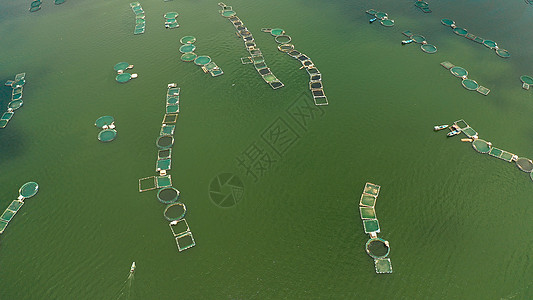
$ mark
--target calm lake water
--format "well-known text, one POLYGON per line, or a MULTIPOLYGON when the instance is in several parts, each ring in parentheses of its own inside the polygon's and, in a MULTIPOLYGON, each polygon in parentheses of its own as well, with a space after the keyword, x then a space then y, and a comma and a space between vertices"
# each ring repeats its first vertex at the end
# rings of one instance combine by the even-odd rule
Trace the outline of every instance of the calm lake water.
MULTIPOLYGON (((230 22, 219 15, 217 1, 140 1, 146 13, 146 33, 133 36, 135 17, 126 0, 67 1, 59 6, 45 0, 39 12, 28 13, 30 1, 3 0, 0 4, 0 79, 2 83, 21 72, 27 72, 23 106, 0 135, 0 209, 5 209, 25 181, 38 181, 40 192, 23 206, 0 238, 0 299, 251 299, 278 298, 529 299, 533 297, 533 237, 532 180, 513 164, 474 152, 469 144, 433 131, 432 126, 464 119, 488 141, 519 156, 533 158, 533 92, 521 89, 520 75, 533 75, 533 6, 521 1, 428 1, 433 12, 425 15, 409 1, 228 1, 252 33, 271 70, 286 86, 273 91, 250 65, 241 64, 240 58, 248 55, 230 22), (177 82, 181 88, 179 117, 173 150, 172 180, 188 210, 186 218, 197 244, 187 251, 179 253, 154 191, 138 193, 138 179, 153 175, 157 153, 155 145, 165 108, 165 93, 169 82, 177 82), (376 274, 372 259, 363 251, 366 240, 358 210, 358 200, 367 181, 383 186, 375 209, 381 225, 380 237, 390 241, 393 274, 376 274), (329 105, 317 109, 312 103, 307 75, 298 62, 278 51, 273 37, 260 29, 283 27, 297 50, 308 55, 321 71, 329 105), (234 205, 210 199, 210 182, 223 172, 235 175, 244 184, 244 195, 234 205), (179 38, 188 35, 196 36, 196 54, 210 56, 225 73, 213 78, 193 64, 180 61, 179 38), (513 55, 508 59, 499 58, 492 50, 459 36, 439 22, 447 17, 474 34, 494 41, 513 55), (488 96, 465 90, 460 81, 438 64, 445 60, 466 68, 471 79, 492 90, 488 96), (119 136, 112 143, 99 143, 94 121, 102 115, 114 116, 119 136), (401 46, 405 29, 422 35, 439 49, 435 55, 424 54, 416 44, 401 46), (139 78, 124 84, 117 84, 112 66, 122 60, 134 65, 139 78), (385 11, 396 24, 390 28, 369 21, 366 9, 385 11), (264 167, 245 171, 240 162, 253 152, 261 157, 264 167), (164 12, 177 11, 180 29, 164 29, 164 12), (132 260, 138 264, 134 280, 126 280, 132 260), (273 132, 286 135, 275 144, 273 132)), ((0 111, 5 111, 12 89, 0 86, 0 111)))

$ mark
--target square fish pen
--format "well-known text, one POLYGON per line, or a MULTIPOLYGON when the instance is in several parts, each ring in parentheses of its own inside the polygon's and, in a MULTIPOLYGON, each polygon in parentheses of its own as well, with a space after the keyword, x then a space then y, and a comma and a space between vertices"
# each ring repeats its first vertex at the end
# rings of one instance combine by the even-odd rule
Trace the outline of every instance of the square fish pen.
POLYGON ((174 124, 176 123, 178 118, 178 114, 177 113, 173 114, 171 113, 167 113, 166 115, 165 113, 162 123, 165 124, 174 124))
POLYGON ((478 137, 478 133, 472 128, 470 127, 466 127, 468 128, 464 128, 463 127, 462 132, 470 138, 476 138, 478 137))
POLYGON ((368 220, 363 220, 363 224, 365 233, 368 234, 374 233, 378 233, 380 232, 380 228, 379 223, 377 219, 370 219, 368 220))
POLYGON ((169 226, 175 239, 178 249, 180 252, 188 249, 195 246, 195 241, 186 219, 180 219, 182 220, 170 222, 169 226))
POLYGON ((375 267, 376 273, 382 274, 385 273, 392 273, 392 266, 391 262, 389 258, 384 258, 380 259, 375 259, 375 267))

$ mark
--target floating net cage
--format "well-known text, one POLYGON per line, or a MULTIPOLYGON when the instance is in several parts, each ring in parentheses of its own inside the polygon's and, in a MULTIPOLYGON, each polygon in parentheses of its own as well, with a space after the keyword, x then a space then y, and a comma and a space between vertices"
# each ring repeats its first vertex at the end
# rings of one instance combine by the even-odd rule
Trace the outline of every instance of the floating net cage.
POLYGON ((519 169, 525 172, 529 173, 533 172, 533 163, 530 159, 521 157, 516 160, 516 164, 519 169))
POLYGON ((491 146, 487 141, 481 139, 477 139, 472 142, 472 146, 477 152, 485 154, 489 152, 490 151, 492 147, 491 146))
POLYGON ((179 95, 175 95, 177 96, 167 96, 166 104, 168 105, 179 104, 179 95))
POLYGON ((195 64, 198 65, 202 66, 210 62, 211 62, 211 58, 208 56, 198 56, 194 61, 195 64))
POLYGON ((38 0, 31 2, 30 6, 32 7, 36 7, 41 6, 42 2, 41 0, 38 0))
POLYGON ((29 9, 30 12, 35 12, 41 9, 41 5, 37 6, 31 6, 29 9))
POLYGON ((466 77, 468 75, 468 71, 461 67, 455 66, 451 68, 450 67, 450 71, 454 76, 462 78, 462 77, 466 77))
POLYGON ((473 128, 469 127, 465 128, 464 129, 463 127, 462 132, 470 138, 474 138, 478 136, 478 134, 473 128))
POLYGON ((163 119, 162 123, 167 124, 174 124, 176 123, 178 118, 178 114, 165 114, 163 119))
POLYGON ((279 36, 275 36, 275 41, 279 44, 286 44, 291 42, 291 37, 287 35, 277 35, 279 36))
POLYGON ((423 44, 425 45, 421 45, 421 50, 425 52, 426 53, 432 54, 437 52, 437 47, 431 44, 423 44))
POLYGON ((175 221, 170 222, 169 225, 174 237, 183 235, 184 234, 191 231, 188 224, 185 218, 183 218, 183 219, 175 221))
POLYGON ((166 19, 170 19, 173 18, 175 19, 179 14, 176 12, 168 12, 166 13, 165 13, 163 17, 166 19))
POLYGON ((458 35, 462 36, 466 36, 468 32, 466 29, 458 27, 457 27, 453 29, 453 32, 458 35))
POLYGON ((108 126, 113 124, 115 120, 114 121, 114 117, 110 116, 101 116, 103 117, 99 117, 95 122, 95 126, 98 128, 104 128, 104 126, 108 126))
POLYGON ((381 25, 385 26, 386 27, 390 27, 394 26, 394 20, 386 19, 384 19, 380 21, 381 25))
POLYGON ((278 46, 278 50, 282 52, 286 53, 294 49, 294 45, 290 44, 282 44, 278 46))
POLYGON ((270 35, 276 36, 280 36, 284 34, 286 32, 282 29, 280 28, 273 28, 275 29, 271 29, 270 33, 272 34, 270 35))
POLYGON ((114 66, 114 70, 118 72, 119 71, 123 71, 127 69, 130 65, 129 63, 125 62, 120 62, 118 63, 114 66))
POLYGON ((125 83, 129 81, 132 77, 132 74, 126 73, 121 73, 123 74, 118 74, 116 77, 116 81, 120 83, 125 83))
POLYGON ((375 233, 379 233, 380 231, 379 223, 377 219, 373 219, 369 220, 363 220, 363 222, 364 230, 366 234, 375 233))
POLYGON ((22 106, 23 105, 23 101, 19 99, 20 100, 15 100, 8 103, 8 108, 13 109, 11 110, 16 110, 22 106))
POLYGON ((425 42, 426 42, 426 38, 424 36, 417 34, 415 34, 411 36, 411 39, 415 42, 421 44, 425 42))
POLYGON ((54 3, 54 4, 59 5, 64 3, 66 1, 64 0, 55 0, 54 3))
POLYGON ((522 75, 520 78, 521 82, 529 85, 533 85, 533 77, 526 75, 522 75))
MULTIPOLYGON (((160 131, 160 135, 173 135, 175 130, 175 125, 171 125, 163 124, 160 131)), ((167 149, 167 151, 169 150, 171 149, 167 149)))
POLYGON ((388 14, 384 12, 377 12, 376 11, 375 16, 380 19, 384 19, 388 18, 388 14))
POLYGON ((158 190, 157 197, 160 202, 166 204, 170 204, 176 202, 179 197, 180 192, 176 189, 170 186, 166 187, 165 187, 158 190))
POLYGON ((5 128, 7 125, 9 121, 8 120, 4 120, 0 119, 0 128, 5 128))
POLYGON ((195 50, 196 46, 192 45, 194 44, 185 44, 180 47, 179 50, 182 53, 186 53, 193 52, 195 50))
POLYGON ((167 105, 166 108, 166 113, 178 113, 179 111, 179 104, 174 104, 172 105, 167 105))
POLYGON ((158 159, 164 159, 171 158, 172 150, 173 149, 167 149, 165 150, 158 150, 158 159))
POLYGON ((375 267, 376 273, 382 274, 387 273, 392 273, 392 266, 391 262, 389 258, 385 258, 381 259, 375 259, 375 267))
POLYGON ((176 202, 167 206, 164 211, 164 217, 169 221, 178 221, 182 220, 185 216, 187 211, 187 209, 184 203, 180 202, 176 202))
POLYGON ((365 186, 363 193, 371 195, 375 197, 379 196, 380 186, 375 184, 370 183, 366 183, 365 186))
POLYGON ((185 36, 180 39, 180 43, 185 44, 191 44, 195 42, 196 40, 197 39, 193 36, 185 36))
POLYGON ((385 240, 380 238, 370 238, 365 245, 365 249, 368 255, 375 259, 379 259, 384 258, 388 256, 390 252, 389 242, 385 240))
POLYGON ((156 172, 162 171, 163 170, 167 171, 171 169, 171 159, 169 158, 165 158, 167 159, 158 159, 156 163, 156 172))
POLYGON ((477 90, 477 89, 479 86, 479 84, 475 81, 471 79, 464 79, 462 82, 463 87, 467 89, 468 90, 477 90))
POLYGON ((7 120, 9 121, 11 119, 14 114, 13 112, 4 112, 0 118, 0 120, 7 120))
POLYGON ((376 198, 377 196, 365 194, 362 194, 359 205, 361 206, 374 207, 377 199, 376 198))
POLYGON ((415 2, 415 6, 416 6, 420 8, 429 7, 429 4, 427 2, 421 1, 417 1, 415 2))
POLYGON ((178 247, 178 249, 180 252, 186 250, 195 246, 195 242, 191 232, 188 232, 184 234, 176 237, 175 239, 178 247))
POLYGON ((236 12, 232 10, 227 10, 225 11, 224 11, 220 14, 224 17, 228 18, 232 17, 236 15, 236 12))
POLYGON ((112 141, 116 138, 117 134, 117 131, 114 129, 106 129, 101 131, 100 131, 98 135, 98 140, 102 142, 108 142, 112 141))
POLYGON ((483 42, 483 46, 484 45, 489 48, 492 49, 498 48, 497 47, 497 43, 491 40, 484 40, 483 42))
POLYGON ((359 207, 361 219, 365 220, 366 219, 376 219, 376 215, 374 207, 369 207, 361 206, 359 207))
POLYGON ((37 194, 39 187, 37 183, 35 182, 26 182, 19 190, 19 196, 23 198, 24 199, 32 197, 36 194, 37 194))
POLYGON ((159 149, 164 150, 172 147, 174 143, 174 137, 171 135, 162 135, 158 137, 156 141, 156 144, 159 149))
POLYGON ((477 93, 478 92, 486 96, 487 95, 490 93, 490 89, 487 88, 480 85, 477 89, 477 93))

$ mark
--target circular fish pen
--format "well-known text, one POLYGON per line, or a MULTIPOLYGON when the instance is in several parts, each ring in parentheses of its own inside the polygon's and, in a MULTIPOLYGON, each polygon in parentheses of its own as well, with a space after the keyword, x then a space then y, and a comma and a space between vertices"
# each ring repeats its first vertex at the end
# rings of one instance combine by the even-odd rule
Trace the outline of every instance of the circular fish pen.
POLYGON ((19 196, 23 197, 24 198, 29 198, 34 196, 38 191, 38 184, 35 182, 26 182, 19 190, 19 196))
POLYGON ((120 83, 125 83, 129 81, 132 77, 132 75, 128 73, 123 73, 116 76, 116 81, 120 83))
POLYGON ((475 81, 471 79, 464 79, 462 82, 463 87, 467 89, 468 90, 477 90, 477 89, 479 86, 479 84, 475 81))
POLYGON ((182 54, 183 53, 193 52, 194 51, 196 47, 192 44, 188 44, 190 43, 183 45, 179 48, 179 50, 182 54))
POLYGON ((503 58, 509 58, 511 56, 509 52, 507 50, 503 49, 497 49, 496 52, 497 55, 503 58))
POLYGON ((476 151, 480 153, 485 154, 489 153, 492 147, 491 146, 487 141, 481 139, 477 139, 472 142, 472 146, 476 151))
POLYGON ((95 126, 99 128, 103 128, 104 126, 108 126, 113 124, 115 120, 114 119, 112 116, 101 116, 103 117, 99 117, 95 122, 95 126))
POLYGON ((388 18, 388 14, 384 12, 378 12, 374 15, 378 18, 383 20, 384 19, 388 18))
POLYGON ((180 202, 176 202, 167 206, 164 211, 164 216, 166 220, 171 221, 178 221, 184 218, 186 214, 187 209, 184 203, 180 202))
POLYGON ((236 12, 231 10, 227 10, 229 11, 225 11, 221 13, 222 16, 228 18, 232 17, 236 15, 236 12))
POLYGON ((176 189, 170 186, 171 187, 168 187, 162 188, 158 190, 157 197, 160 202, 164 204, 170 204, 176 202, 179 197, 180 192, 176 189))
POLYGON ((164 150, 168 149, 172 147, 174 143, 174 137, 170 135, 162 135, 158 137, 156 141, 156 144, 159 149, 164 150))
POLYGON ((198 65, 202 66, 211 62, 211 58, 208 56, 198 56, 194 61, 195 64, 198 65))
POLYGON ((384 19, 380 21, 381 25, 385 26, 386 27, 390 27, 394 26, 394 20, 386 19, 384 19))
POLYGON ((491 49, 495 49, 497 47, 497 43, 491 40, 484 40, 483 42, 483 46, 484 45, 489 48, 491 49))
POLYGON ((189 53, 185 53, 181 56, 181 60, 185 62, 190 62, 194 61, 197 57, 197 55, 193 52, 187 52, 189 53))
POLYGON ((441 22, 443 25, 451 27, 451 26, 456 24, 455 23, 453 20, 445 18, 444 17, 441 21, 441 22))
POLYGON ((421 45, 421 50, 425 52, 426 53, 432 54, 437 52, 437 47, 431 44, 423 44, 425 45, 421 45))
POLYGON ((129 66, 129 63, 125 62, 121 62, 117 63, 114 67, 114 70, 118 72, 118 71, 122 71, 126 70, 129 66))
POLYGON ((453 32, 456 34, 462 36, 466 36, 468 32, 467 31, 467 30, 463 28, 457 28, 459 27, 455 28, 454 27, 453 32))
POLYGON ((294 45, 290 44, 282 44, 278 46, 278 50, 282 52, 285 52, 286 53, 294 49, 294 45))
POLYGON ((416 34, 411 37, 411 39, 415 42, 420 44, 424 44, 422 43, 426 42, 426 40, 424 36, 417 34, 416 34))
POLYGON ((167 19, 175 19, 179 14, 176 12, 168 12, 164 14, 164 18, 167 19))
POLYGON ((416 6, 420 8, 426 8, 430 5, 426 2, 422 1, 417 1, 415 2, 415 6, 416 6))
POLYGON ((275 37, 275 41, 279 44, 286 44, 291 42, 291 37, 287 35, 279 35, 275 37))
POLYGON ((390 251, 389 244, 386 240, 379 238, 371 238, 373 239, 369 239, 365 245, 365 249, 368 255, 375 259, 378 259, 387 257, 390 251))
POLYGON ((196 40, 197 39, 193 36, 185 36, 180 39, 180 43, 185 44, 191 44, 195 42, 196 40))
POLYGON ((98 140, 102 142, 108 142, 113 141, 116 137, 117 135, 117 131, 113 129, 104 129, 106 130, 102 130, 98 135, 98 140))
POLYGON ((271 33, 271 35, 275 36, 279 36, 284 34, 286 32, 283 29, 279 28, 274 28, 276 29, 272 29, 270 33, 271 33))
POLYGON ((455 66, 450 69, 450 71, 454 76, 459 77, 463 77, 468 75, 468 74, 467 70, 461 67, 455 66))
POLYGON ((516 164, 519 169, 527 173, 531 173, 533 170, 533 163, 530 159, 521 157, 516 160, 516 164))
POLYGON ((531 85, 533 85, 533 78, 530 76, 526 75, 522 75, 520 78, 520 80, 524 83, 531 85))
POLYGON ((23 101, 19 99, 20 100, 14 100, 8 103, 8 108, 13 109, 11 110, 16 110, 22 106, 23 105, 23 101))

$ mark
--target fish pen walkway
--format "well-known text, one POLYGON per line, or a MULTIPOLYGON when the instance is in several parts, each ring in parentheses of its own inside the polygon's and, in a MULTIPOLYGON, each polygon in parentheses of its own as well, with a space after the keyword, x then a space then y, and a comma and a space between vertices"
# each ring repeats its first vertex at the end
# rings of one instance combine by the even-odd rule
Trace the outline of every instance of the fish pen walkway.
POLYGON ((236 35, 243 39, 246 49, 250 56, 241 58, 241 62, 244 64, 253 64, 256 70, 265 82, 271 86, 271 88, 276 89, 283 87, 284 85, 271 71, 267 65, 260 49, 256 44, 252 34, 237 16, 235 11, 233 11, 232 7, 221 2, 217 4, 222 8, 219 12, 223 17, 227 18, 232 23, 236 30, 236 35))
POLYGON ((157 199, 165 206, 163 214, 164 218, 168 221, 174 239, 180 252, 190 248, 196 245, 191 231, 185 217, 187 210, 185 204, 179 201, 180 192, 172 186, 172 182, 170 172, 172 164, 172 148, 175 142, 174 135, 179 112, 179 105, 180 89, 175 82, 167 85, 167 91, 165 103, 165 112, 159 134, 156 140, 156 146, 158 150, 155 168, 156 176, 151 176, 139 179, 139 192, 149 191, 157 189, 157 199))
POLYGON ((15 76, 14 80, 10 80, 6 81, 5 85, 12 88, 11 96, 11 100, 8 104, 7 111, 2 114, 0 118, 0 128, 5 128, 14 115, 15 111, 20 108, 23 104, 22 95, 23 97, 23 88, 26 82, 25 79, 26 73, 20 73, 15 76))
POLYGON ((480 37, 470 33, 464 28, 458 27, 456 26, 454 21, 450 19, 445 18, 440 21, 445 26, 451 27, 454 33, 460 36, 462 36, 470 40, 483 45, 490 49, 495 50, 495 53, 500 57, 505 58, 509 58, 510 54, 507 50, 499 48, 496 42, 490 40, 486 40, 480 37))
POLYGON ((388 241, 378 238, 377 234, 380 233, 380 226, 375 211, 375 206, 381 187, 375 184, 367 182, 362 193, 359 204, 359 209, 365 233, 369 234, 370 238, 365 245, 365 249, 367 254, 374 259, 376 273, 392 273, 392 267, 390 259, 388 256, 390 252, 390 246, 388 241))
POLYGON ((271 28, 263 28, 262 32, 270 33, 278 44, 278 50, 286 54, 301 63, 302 65, 300 69, 304 68, 310 77, 309 86, 315 105, 327 105, 329 104, 323 88, 321 73, 308 56, 294 49, 295 48, 293 44, 291 44, 292 39, 291 36, 287 35, 283 29, 279 28, 269 29, 271 28))
POLYGON ((25 202, 24 201, 29 198, 33 197, 38 191, 39 185, 35 182, 26 182, 19 190, 19 195, 17 199, 12 201, 10 205, 4 211, 0 217, 0 233, 1 235, 12 220, 15 215, 20 209, 25 202))
POLYGON ((476 81, 467 78, 468 74, 468 71, 462 67, 456 66, 449 62, 447 61, 441 63, 441 66, 449 70, 454 76, 462 79, 462 85, 465 89, 469 90, 474 91, 474 90, 481 94, 486 96, 490 93, 490 89, 480 85, 476 81))
POLYGON ((510 163, 514 162, 519 170, 529 174, 529 176, 533 181, 533 162, 529 158, 521 157, 508 151, 498 148, 493 146, 491 142, 479 138, 477 131, 470 127, 463 119, 453 122, 453 126, 450 127, 450 130, 456 130, 466 135, 469 138, 462 141, 470 141, 474 150, 479 153, 488 155, 505 161, 510 163))

